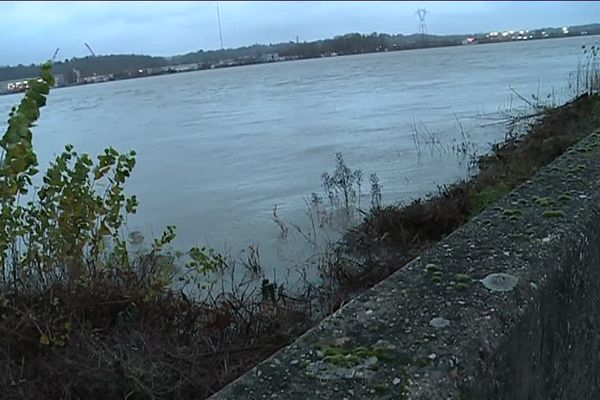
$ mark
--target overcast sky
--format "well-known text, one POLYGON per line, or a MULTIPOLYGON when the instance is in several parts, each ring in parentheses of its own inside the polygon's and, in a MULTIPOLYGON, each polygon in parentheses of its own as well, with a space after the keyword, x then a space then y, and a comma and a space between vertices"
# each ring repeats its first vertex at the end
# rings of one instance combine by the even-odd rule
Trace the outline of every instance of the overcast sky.
MULTIPOLYGON (((428 32, 434 34, 471 33, 507 29, 534 28, 600 22, 600 2, 361 2, 261 2, 243 2, 221 1, 219 5, 224 43, 225 47, 235 47, 257 43, 276 43, 298 39, 309 41, 351 32, 369 33, 376 32, 411 34, 418 30, 418 19, 414 12, 419 8, 428 9, 427 22, 428 32)), ((218 2, 4 2, 0 3, 1 24, 0 29, 0 65, 38 63, 51 57, 56 48, 60 48, 59 59, 84 56, 88 54, 83 43, 88 42, 97 54, 133 53, 167 56, 220 47, 216 7, 218 2)))

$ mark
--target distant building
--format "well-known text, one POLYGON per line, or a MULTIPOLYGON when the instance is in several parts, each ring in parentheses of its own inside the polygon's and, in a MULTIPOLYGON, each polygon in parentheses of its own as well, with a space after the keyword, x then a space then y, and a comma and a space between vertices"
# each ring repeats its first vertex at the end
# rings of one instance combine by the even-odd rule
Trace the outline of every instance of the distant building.
POLYGON ((8 93, 8 90, 7 85, 11 82, 5 81, 4 82, 0 82, 0 94, 4 94, 8 93))
POLYGON ((28 81, 32 80, 36 80, 41 81, 41 78, 27 78, 22 80, 14 81, 8 81, 0 82, 0 94, 14 93, 25 92, 29 87, 28 81))
POLYGON ((84 83, 94 83, 107 82, 114 79, 114 77, 111 73, 107 75, 97 75, 86 77, 85 77, 81 80, 83 84, 84 83))
POLYGON ((148 75, 152 75, 159 74, 165 71, 163 67, 154 67, 152 68, 147 68, 146 70, 146 74, 148 75))
POLYGON ((185 72, 189 71, 198 70, 199 69, 199 65, 195 63, 191 64, 186 64, 176 65, 171 67, 172 69, 173 70, 177 72, 185 72))
POLYGON ((65 84, 65 78, 63 74, 55 74, 55 85, 56 87, 60 86, 64 86, 65 84))
POLYGON ((478 42, 476 38, 472 37, 466 39, 461 42, 462 45, 468 45, 477 44, 478 42))
POLYGON ((77 83, 81 83, 81 72, 78 70, 74 68, 73 67, 72 74, 72 82, 77 83))
POLYGON ((262 54, 259 59, 262 62, 274 62, 281 61, 282 59, 279 55, 279 53, 265 53, 267 54, 262 54))

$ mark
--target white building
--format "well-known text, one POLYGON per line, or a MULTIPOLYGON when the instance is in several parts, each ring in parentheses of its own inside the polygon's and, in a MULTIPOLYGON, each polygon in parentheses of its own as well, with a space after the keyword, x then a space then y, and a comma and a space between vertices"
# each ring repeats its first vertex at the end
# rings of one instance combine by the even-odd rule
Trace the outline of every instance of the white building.
POLYGON ((199 69, 199 68, 198 64, 194 63, 195 64, 186 64, 176 65, 171 67, 174 71, 179 72, 184 72, 191 71, 199 69))
POLYGON ((279 53, 267 53, 260 56, 260 61, 263 62, 271 62, 282 61, 282 59, 279 55, 279 53))

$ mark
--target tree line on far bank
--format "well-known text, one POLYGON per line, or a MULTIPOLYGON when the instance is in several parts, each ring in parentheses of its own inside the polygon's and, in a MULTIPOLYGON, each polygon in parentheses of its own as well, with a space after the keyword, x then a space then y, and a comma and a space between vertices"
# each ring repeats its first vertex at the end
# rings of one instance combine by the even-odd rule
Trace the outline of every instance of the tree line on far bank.
MULTIPOLYGON (((493 41, 484 34, 464 35, 422 35, 418 34, 406 35, 399 34, 395 35, 374 32, 370 34, 350 33, 332 38, 308 42, 304 41, 293 41, 275 44, 257 44, 238 48, 206 51, 202 50, 168 58, 143 55, 105 55, 66 59, 54 63, 55 74, 62 75, 67 83, 73 82, 76 77, 73 70, 79 71, 82 76, 114 74, 115 75, 135 73, 141 69, 163 67, 172 65, 197 63, 204 67, 227 60, 246 60, 258 59, 265 54, 278 53, 280 57, 313 58, 334 53, 339 55, 368 53, 382 51, 388 51, 459 45, 469 36, 476 37, 480 43, 493 41)), ((31 78, 37 76, 40 66, 35 64, 27 65, 0 67, 0 82, 31 78)), ((568 35, 580 35, 583 31, 590 35, 600 34, 600 23, 572 27, 568 35)), ((559 28, 544 28, 530 31, 533 38, 540 38, 543 31, 552 37, 565 36, 559 28)))

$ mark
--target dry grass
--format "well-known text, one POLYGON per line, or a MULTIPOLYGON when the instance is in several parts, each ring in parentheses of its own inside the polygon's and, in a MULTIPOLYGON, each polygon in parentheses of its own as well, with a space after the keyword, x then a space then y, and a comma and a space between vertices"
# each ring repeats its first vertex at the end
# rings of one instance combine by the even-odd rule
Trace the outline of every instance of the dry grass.
POLYGON ((241 299, 233 294, 221 296, 210 302, 193 301, 179 293, 169 292, 150 298, 145 288, 123 275, 123 281, 117 286, 113 280, 97 276, 88 285, 70 288, 58 285, 38 294, 6 294, 2 299, 0 331, 0 390, 4 399, 199 399, 207 397, 282 346, 307 328, 308 319, 302 308, 283 301, 271 302, 255 298, 241 299))

